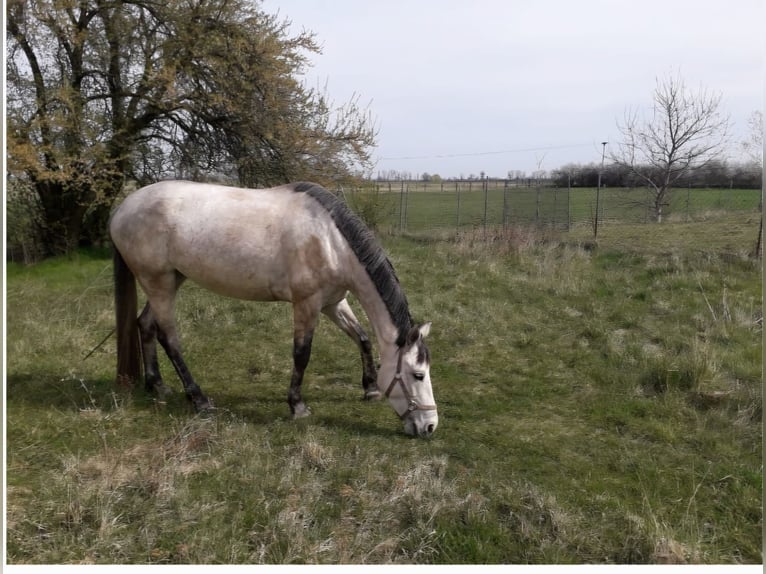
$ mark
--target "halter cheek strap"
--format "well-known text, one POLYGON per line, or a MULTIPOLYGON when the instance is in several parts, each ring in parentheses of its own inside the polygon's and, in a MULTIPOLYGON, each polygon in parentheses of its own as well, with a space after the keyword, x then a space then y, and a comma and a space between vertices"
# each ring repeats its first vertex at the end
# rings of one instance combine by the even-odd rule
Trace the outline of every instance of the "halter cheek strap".
POLYGON ((403 349, 401 347, 398 352, 398 356, 396 372, 392 380, 384 394, 388 398, 396 385, 399 384, 401 387, 408 404, 406 411, 402 414, 396 413, 403 420, 412 414, 415 410, 437 410, 436 405, 419 405, 407 388, 405 384, 401 373, 403 349))

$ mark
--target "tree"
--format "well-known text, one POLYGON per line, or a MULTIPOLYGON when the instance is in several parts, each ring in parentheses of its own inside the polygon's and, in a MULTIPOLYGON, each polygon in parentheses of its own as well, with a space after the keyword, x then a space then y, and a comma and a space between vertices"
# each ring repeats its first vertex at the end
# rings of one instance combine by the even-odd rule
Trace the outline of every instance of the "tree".
POLYGON ((598 179, 599 167, 595 163, 590 163, 586 165, 570 163, 551 171, 550 177, 554 185, 558 187, 596 187, 598 179))
POLYGON ((7 149, 9 176, 30 185, 41 213, 41 239, 47 254, 70 251, 85 237, 103 233, 110 208, 129 179, 142 184, 165 177, 205 178, 208 174, 221 174, 244 185, 261 186, 308 178, 325 184, 358 174, 369 167, 369 149, 374 145, 375 129, 368 111, 360 105, 358 97, 338 107, 323 92, 305 87, 298 78, 308 62, 307 54, 320 52, 312 33, 288 34, 289 23, 265 13, 249 0, 9 0, 7 4, 7 149))
POLYGON ((712 159, 704 165, 692 172, 686 174, 684 178, 686 185, 691 184, 699 186, 714 187, 719 188, 730 187, 732 183, 732 171, 726 161, 718 159, 712 159))
POLYGON ((623 122, 617 124, 623 140, 611 155, 611 161, 625 168, 651 189, 651 206, 656 222, 662 222, 664 210, 669 204, 673 185, 696 168, 702 167, 715 158, 728 138, 728 118, 722 115, 720 109, 721 96, 709 93, 704 89, 691 94, 680 77, 670 77, 665 80, 658 80, 653 96, 653 106, 649 117, 640 116, 636 111, 627 111, 623 122))

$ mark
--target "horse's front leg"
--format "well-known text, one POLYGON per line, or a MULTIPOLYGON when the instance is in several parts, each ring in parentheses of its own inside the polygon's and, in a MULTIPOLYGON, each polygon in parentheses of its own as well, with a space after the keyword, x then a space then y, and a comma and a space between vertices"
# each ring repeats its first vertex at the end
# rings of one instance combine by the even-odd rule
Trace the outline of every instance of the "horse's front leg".
POLYGON ((365 399, 369 400, 380 399, 381 393, 377 386, 377 372, 373 358, 371 341, 354 314, 347 300, 345 298, 338 303, 326 307, 321 311, 356 343, 360 351, 363 369, 362 384, 365 399))
POLYGON ((294 338, 293 358, 294 364, 288 395, 288 402, 292 414, 294 418, 306 417, 310 414, 310 410, 304 403, 302 398, 301 387, 305 370, 308 364, 310 357, 313 333, 307 333, 301 338, 294 338))
POLYGON ((294 419, 311 415, 309 408, 303 403, 301 388, 305 371, 310 359, 312 340, 319 312, 319 306, 313 298, 293 304, 294 319, 293 370, 287 400, 294 419))

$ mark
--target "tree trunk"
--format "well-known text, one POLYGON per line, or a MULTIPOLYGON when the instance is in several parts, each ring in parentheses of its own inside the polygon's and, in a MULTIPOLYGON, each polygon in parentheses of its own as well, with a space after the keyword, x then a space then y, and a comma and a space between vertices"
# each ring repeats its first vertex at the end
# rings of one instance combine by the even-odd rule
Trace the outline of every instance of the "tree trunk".
POLYGON ((34 184, 39 198, 42 220, 39 231, 43 250, 45 256, 55 256, 70 252, 77 248, 81 239, 83 220, 88 203, 81 198, 82 193, 75 193, 71 185, 63 182, 39 181, 34 184))
POLYGON ((671 186, 669 182, 666 182, 653 188, 654 195, 653 202, 653 209, 656 223, 662 223, 664 215, 664 208, 670 204, 669 200, 671 192, 671 186))
POLYGON ((658 192, 655 198, 654 207, 655 217, 656 223, 662 223, 663 217, 663 206, 664 208, 663 199, 664 193, 658 192))

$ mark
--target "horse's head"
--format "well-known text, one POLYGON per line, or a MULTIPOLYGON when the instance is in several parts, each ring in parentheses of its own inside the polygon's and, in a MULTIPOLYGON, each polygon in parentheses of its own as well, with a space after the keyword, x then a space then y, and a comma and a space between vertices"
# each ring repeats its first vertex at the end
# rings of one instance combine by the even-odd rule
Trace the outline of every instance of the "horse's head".
POLYGON ((405 433, 410 435, 429 436, 434 432, 438 424, 438 416, 430 378, 430 354, 424 339, 430 331, 431 322, 411 328, 407 335, 405 344, 397 350, 396 370, 385 392, 390 404, 403 421, 405 433))

